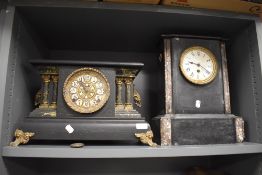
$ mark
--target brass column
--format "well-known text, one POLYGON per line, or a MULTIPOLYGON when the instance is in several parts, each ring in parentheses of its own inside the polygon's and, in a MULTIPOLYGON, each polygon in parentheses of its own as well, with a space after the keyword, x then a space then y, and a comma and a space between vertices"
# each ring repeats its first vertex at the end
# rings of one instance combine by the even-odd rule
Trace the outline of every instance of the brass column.
POLYGON ((122 78, 117 77, 116 80, 116 110, 123 110, 124 108, 124 106, 122 100, 122 86, 123 82, 122 78))
POLYGON ((57 105, 57 98, 58 84, 58 75, 52 75, 51 77, 53 84, 53 88, 52 101, 50 106, 51 108, 56 109, 57 105))
POLYGON ((117 113, 118 112, 122 112, 124 116, 124 114, 128 114, 131 112, 135 112, 134 108, 133 107, 133 100, 134 96, 133 89, 133 82, 139 70, 135 69, 122 68, 117 70, 116 83, 116 104, 115 104, 117 113), (122 101, 122 95, 124 91, 122 90, 123 86, 123 82, 125 85, 124 84, 125 92, 125 100, 122 101))
POLYGON ((126 86, 126 95, 125 110, 128 111, 133 110, 132 100, 131 102, 131 100, 133 96, 132 95, 132 89, 131 89, 133 85, 133 79, 128 77, 124 79, 126 80, 124 81, 126 86))
POLYGON ((49 92, 49 91, 50 75, 46 74, 42 74, 41 79, 42 77, 43 84, 43 88, 42 92, 43 96, 42 98, 42 102, 39 107, 42 108, 48 108, 49 106, 48 98, 49 92))

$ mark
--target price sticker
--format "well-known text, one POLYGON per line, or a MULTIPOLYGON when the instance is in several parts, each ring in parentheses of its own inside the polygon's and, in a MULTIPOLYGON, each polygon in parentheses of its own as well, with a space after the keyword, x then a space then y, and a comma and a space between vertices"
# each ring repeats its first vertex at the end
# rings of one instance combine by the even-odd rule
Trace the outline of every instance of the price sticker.
POLYGON ((70 134, 74 132, 74 128, 69 124, 67 126, 66 124, 65 130, 70 134))
POLYGON ((146 123, 137 123, 136 125, 136 129, 144 129, 142 130, 147 129, 148 129, 148 124, 146 123))
POLYGON ((201 106, 201 101, 200 100, 196 100, 195 105, 196 108, 200 108, 201 106))

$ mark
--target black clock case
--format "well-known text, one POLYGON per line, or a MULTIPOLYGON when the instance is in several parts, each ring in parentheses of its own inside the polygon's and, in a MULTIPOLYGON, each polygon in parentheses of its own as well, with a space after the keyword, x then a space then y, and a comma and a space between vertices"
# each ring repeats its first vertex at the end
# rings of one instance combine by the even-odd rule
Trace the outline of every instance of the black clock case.
MULTIPOLYGON (((119 118, 115 116, 115 80, 116 70, 120 68, 131 68, 140 70, 143 66, 143 63, 138 63, 130 62, 132 63, 112 62, 78 61, 56 60, 36 60, 31 62, 34 66, 36 70, 38 66, 56 66, 59 70, 59 74, 56 117, 46 116, 48 117, 43 117, 41 113, 41 109, 37 108, 29 115, 25 117, 19 125, 22 130, 30 130, 37 134, 31 139, 34 141, 88 141, 120 141, 137 142, 137 140, 134 133, 145 132, 150 129, 150 125, 146 122, 145 118, 133 118, 131 117, 119 118), (108 100, 104 106, 99 111, 89 114, 83 114, 73 111, 65 102, 63 96, 63 86, 65 81, 69 74, 70 74, 78 68, 89 67, 97 69, 105 75, 110 85, 110 95, 108 100), (69 125, 75 130, 70 134, 65 127, 69 125), (137 124, 142 124, 147 125, 147 128, 137 128, 137 124)), ((52 87, 50 86, 50 92, 52 87)))
MULTIPOLYGON (((169 35, 163 38, 171 44, 166 49, 167 45, 164 45, 164 52, 170 52, 166 55, 163 53, 164 57, 170 54, 172 68, 171 72, 172 78, 172 112, 170 113, 163 114, 152 119, 152 127, 154 128, 155 140, 161 145, 161 118, 169 117, 171 124, 171 144, 176 145, 190 145, 213 144, 237 143, 236 134, 236 127, 235 123, 237 116, 230 114, 230 112, 226 111, 225 103, 229 103, 227 97, 230 101, 229 93, 225 98, 224 89, 224 81, 222 65, 222 54, 226 56, 226 51, 221 48, 221 44, 225 41, 220 38, 216 38, 200 36, 174 35, 169 35), (217 75, 213 81, 205 85, 197 85, 190 82, 183 76, 179 66, 180 58, 183 51, 188 48, 194 46, 199 46, 209 49, 215 56, 217 61, 218 67, 217 75), (201 102, 200 108, 196 108, 196 99, 201 102)), ((163 58, 163 62, 167 59, 163 58)))
POLYGON ((225 113, 224 94, 223 88, 222 65, 220 44, 219 40, 204 39, 196 38, 180 38, 176 37, 170 39, 171 43, 171 49, 173 85, 173 111, 178 114, 221 114, 225 113), (215 56, 217 62, 218 68, 217 74, 215 78, 212 82, 205 85, 197 85, 190 82, 182 75, 179 65, 180 63, 180 57, 183 51, 188 48, 195 46, 200 46, 206 48, 212 52, 215 56), (200 108, 196 108, 196 100, 200 100, 201 104, 200 108))

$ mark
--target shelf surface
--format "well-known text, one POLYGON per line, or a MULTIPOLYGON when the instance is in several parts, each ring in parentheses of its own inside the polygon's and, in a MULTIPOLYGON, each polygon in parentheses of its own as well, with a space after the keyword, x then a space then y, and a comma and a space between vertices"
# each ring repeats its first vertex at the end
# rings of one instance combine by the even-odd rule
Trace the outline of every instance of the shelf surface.
POLYGON ((71 148, 68 146, 41 145, 26 145, 18 147, 17 148, 8 146, 4 147, 2 154, 5 157, 27 157, 50 158, 140 158, 163 157, 177 157, 200 156, 225 155, 240 154, 258 153, 262 153, 262 144, 252 143, 245 142, 247 143, 235 144, 199 145, 170 146, 166 147, 158 147, 154 148, 146 146, 86 146, 82 148, 71 148))

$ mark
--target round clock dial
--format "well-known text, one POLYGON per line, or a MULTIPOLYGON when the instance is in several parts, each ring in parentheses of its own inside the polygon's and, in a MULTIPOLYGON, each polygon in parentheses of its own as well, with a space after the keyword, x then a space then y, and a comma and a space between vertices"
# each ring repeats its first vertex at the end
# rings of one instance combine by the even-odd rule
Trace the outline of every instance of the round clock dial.
POLYGON ((68 106, 75 111, 79 112, 80 113, 92 113, 96 111, 97 111, 104 106, 108 99, 110 94, 110 87, 108 82, 106 78, 99 70, 91 68, 82 68, 76 70, 70 74, 67 78, 64 83, 63 91, 64 99, 68 106))
POLYGON ((207 84, 211 82, 215 78, 217 73, 217 68, 218 70, 216 59, 213 53, 209 50, 205 48, 199 46, 195 46, 187 49, 182 53, 180 60, 180 68, 182 73, 186 79, 195 84, 207 84))

